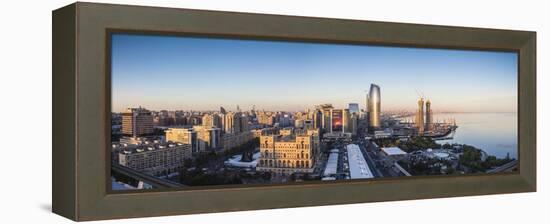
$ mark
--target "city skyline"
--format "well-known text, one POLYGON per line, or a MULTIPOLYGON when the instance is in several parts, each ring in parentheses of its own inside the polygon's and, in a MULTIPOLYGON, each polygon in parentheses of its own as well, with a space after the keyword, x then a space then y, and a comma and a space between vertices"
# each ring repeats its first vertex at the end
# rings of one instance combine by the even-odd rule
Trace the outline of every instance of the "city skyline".
POLYGON ((419 92, 432 101, 434 112, 515 112, 517 108, 517 53, 412 48, 271 41, 242 40, 115 34, 112 38, 112 111, 121 112, 127 108, 140 106, 153 110, 218 110, 220 106, 233 110, 238 105, 244 110, 250 110, 254 104, 257 110, 282 111, 301 111, 319 104, 331 103, 336 107, 344 108, 350 103, 358 103, 361 109, 365 109, 366 92, 372 82, 381 86, 382 111, 395 110, 414 111, 419 92))

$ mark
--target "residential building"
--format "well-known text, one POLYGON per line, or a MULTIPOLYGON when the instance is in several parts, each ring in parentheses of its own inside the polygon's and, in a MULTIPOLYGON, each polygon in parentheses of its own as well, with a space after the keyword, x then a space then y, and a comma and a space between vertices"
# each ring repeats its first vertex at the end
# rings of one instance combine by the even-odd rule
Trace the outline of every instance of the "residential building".
POLYGON ((199 144, 197 132, 191 128, 169 128, 169 129, 165 131, 166 139, 166 141, 170 141, 178 143, 189 144, 191 147, 193 155, 194 154, 199 152, 199 144))
POLYGON ((221 117, 217 114, 204 114, 202 117, 202 125, 205 126, 209 126, 219 128, 221 129, 222 128, 222 124, 221 117))
POLYGON ((254 134, 251 130, 246 132, 236 133, 226 133, 221 136, 222 142, 222 148, 224 151, 227 150, 237 147, 245 143, 254 139, 254 134))
POLYGON ((165 144, 158 144, 154 143, 139 145, 134 145, 122 147, 119 152, 118 159, 118 164, 128 167, 137 171, 156 176, 169 174, 170 173, 177 172, 184 164, 186 159, 192 158, 191 146, 188 144, 170 142, 165 144))
POLYGON ((221 147, 221 129, 217 128, 218 127, 202 125, 200 126, 193 126, 193 130, 197 133, 198 143, 198 151, 201 153, 206 152, 217 149, 217 148, 221 147))
POLYGON ((122 134, 129 136, 135 136, 133 137, 150 135, 154 132, 153 125, 153 118, 150 111, 140 107, 138 108, 129 108, 124 112, 122 114, 122 134))

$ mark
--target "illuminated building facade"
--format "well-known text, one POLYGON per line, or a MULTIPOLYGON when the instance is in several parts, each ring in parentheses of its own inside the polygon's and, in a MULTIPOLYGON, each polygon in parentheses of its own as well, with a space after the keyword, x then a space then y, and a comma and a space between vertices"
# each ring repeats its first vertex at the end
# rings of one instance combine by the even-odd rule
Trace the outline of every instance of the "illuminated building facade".
POLYGON ((431 131, 433 122, 433 113, 431 107, 431 101, 428 99, 426 103, 426 107, 425 124, 425 130, 427 131, 431 131))
POLYGON ((418 133, 419 135, 423 135, 424 133, 425 122, 424 121, 424 98, 421 97, 418 101, 418 107, 415 118, 415 124, 418 129, 418 133))
POLYGON ((379 86, 375 84, 371 84, 368 96, 367 97, 367 107, 369 122, 369 127, 375 128, 379 128, 381 125, 380 115, 381 113, 381 97, 380 88, 379 86))
POLYGON ((226 133, 221 136, 221 141, 223 151, 228 150, 237 147, 245 143, 254 139, 254 133, 251 131, 245 131, 247 132, 235 133, 226 133))
POLYGON ((176 143, 170 143, 159 144, 155 143, 149 144, 125 146, 119 149, 118 162, 121 165, 128 167, 137 171, 156 176, 163 175, 179 171, 180 168, 183 167, 185 160, 192 157, 192 152, 190 144, 176 143))
POLYGON ((201 152, 205 152, 213 150, 219 147, 221 147, 221 129, 218 128, 213 126, 207 126, 203 125, 201 126, 193 126, 193 130, 197 133, 198 143, 198 151, 201 152))
POLYGON ((217 114, 204 114, 202 117, 202 125, 204 126, 208 126, 213 127, 222 128, 222 124, 221 117, 217 114))
POLYGON ((259 124, 267 126, 273 126, 275 122, 275 118, 272 113, 268 112, 257 112, 256 116, 259 124))
POLYGON ((314 162, 319 150, 315 148, 314 133, 298 135, 295 134, 287 135, 276 135, 260 136, 260 150, 261 154, 259 163, 256 170, 270 172, 274 174, 285 175, 289 175, 293 173, 312 173, 314 169, 314 162))
POLYGON ((330 119, 331 123, 330 128, 331 126, 330 132, 344 132, 344 124, 345 120, 344 115, 344 110, 340 109, 332 109, 330 115, 331 115, 330 119))
POLYGON ((199 152, 199 144, 197 132, 191 128, 171 128, 167 130, 166 129, 165 134, 166 140, 169 141, 186 144, 190 145, 192 153, 194 154, 199 152))
POLYGON ((140 136, 144 136, 149 135, 153 133, 153 117, 150 111, 140 107, 138 108, 128 108, 122 115, 122 134, 135 137, 140 136))

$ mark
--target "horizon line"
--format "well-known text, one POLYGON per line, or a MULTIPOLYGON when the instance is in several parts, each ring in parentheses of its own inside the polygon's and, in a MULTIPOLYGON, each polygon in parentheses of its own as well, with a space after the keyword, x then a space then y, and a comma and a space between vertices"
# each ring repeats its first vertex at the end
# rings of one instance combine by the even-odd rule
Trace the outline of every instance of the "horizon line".
MULTIPOLYGON (((221 110, 217 109, 199 109, 195 110, 191 109, 148 109, 147 107, 139 106, 134 107, 125 107, 128 108, 138 108, 140 107, 152 111, 157 112, 165 110, 166 111, 173 111, 194 112, 217 112, 221 110)), ((516 111, 433 111, 434 114, 455 113, 518 113, 517 109, 516 111)), ((305 109, 299 110, 273 110, 257 109, 254 111, 277 112, 305 112, 305 109)), ((384 110, 380 113, 395 113, 400 112, 415 113, 416 110, 384 110)), ((126 111, 111 111, 111 113, 122 113, 126 111)), ((241 112, 252 111, 252 108, 247 110, 240 110, 241 112)), ((230 110, 226 109, 226 111, 231 112, 235 112, 238 110, 230 110)), ((345 108, 334 108, 337 109, 348 109, 347 107, 345 108)), ((309 109, 316 109, 314 108, 306 108, 309 109)), ((360 111, 364 111, 362 108, 360 111)))

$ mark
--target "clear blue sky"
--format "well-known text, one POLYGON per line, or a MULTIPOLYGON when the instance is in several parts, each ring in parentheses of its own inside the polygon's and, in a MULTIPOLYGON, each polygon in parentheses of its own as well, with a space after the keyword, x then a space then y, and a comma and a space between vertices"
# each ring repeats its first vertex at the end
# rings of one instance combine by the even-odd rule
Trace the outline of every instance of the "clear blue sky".
POLYGON ((515 112, 517 105, 517 53, 373 46, 290 42, 156 36, 116 34, 112 38, 112 95, 113 111, 120 111, 128 107, 142 106, 149 109, 216 110, 221 106, 234 111, 237 105, 246 111, 256 104, 256 109, 294 111, 312 107, 317 104, 331 103, 337 107, 343 107, 352 102, 358 103, 363 110, 365 103, 365 92, 373 82, 381 86, 382 110, 411 110, 416 106, 417 91, 430 98, 434 111, 477 112, 515 112))

